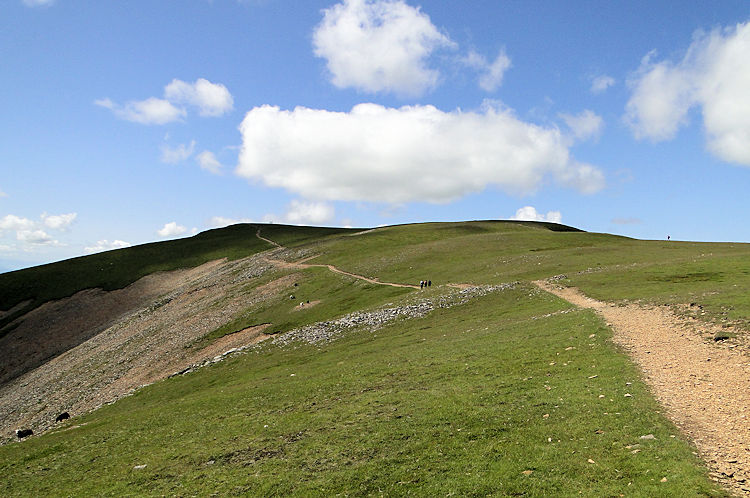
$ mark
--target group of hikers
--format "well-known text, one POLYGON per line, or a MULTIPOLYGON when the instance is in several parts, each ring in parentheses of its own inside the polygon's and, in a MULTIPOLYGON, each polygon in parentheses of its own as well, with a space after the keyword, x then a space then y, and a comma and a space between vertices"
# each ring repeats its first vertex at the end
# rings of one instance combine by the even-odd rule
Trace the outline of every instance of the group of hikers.
POLYGON ((420 289, 422 289, 426 287, 430 287, 431 285, 431 280, 424 280, 420 281, 420 289))

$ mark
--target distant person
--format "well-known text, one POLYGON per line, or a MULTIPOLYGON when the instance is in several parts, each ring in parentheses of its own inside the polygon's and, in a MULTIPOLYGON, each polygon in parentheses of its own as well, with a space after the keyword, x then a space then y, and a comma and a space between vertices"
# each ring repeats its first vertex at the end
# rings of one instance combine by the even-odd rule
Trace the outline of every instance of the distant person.
POLYGON ((420 281, 420 289, 423 289, 424 285, 424 281, 420 281))
POLYGON ((669 241, 670 241, 670 237, 668 234, 667 239, 669 241))
POLYGON ((429 279, 427 284, 429 288, 431 285, 431 280, 430 281, 429 279))

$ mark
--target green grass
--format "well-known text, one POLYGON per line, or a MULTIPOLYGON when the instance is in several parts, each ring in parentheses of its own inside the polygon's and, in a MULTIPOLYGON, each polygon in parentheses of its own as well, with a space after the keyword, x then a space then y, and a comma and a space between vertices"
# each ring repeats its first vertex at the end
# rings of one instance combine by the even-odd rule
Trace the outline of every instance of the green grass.
POLYGON ((352 234, 361 231, 362 229, 296 226, 273 224, 259 224, 250 226, 254 226, 260 227, 260 235, 286 247, 297 247, 312 242, 333 238, 338 235, 343 235, 352 234))
MULTIPOLYGON (((353 310, 361 310, 380 306, 395 298, 410 292, 410 289, 371 284, 362 280, 332 272, 326 268, 309 268, 293 272, 297 275, 296 286, 290 281, 289 285, 278 290, 275 295, 258 306, 252 306, 242 311, 230 321, 203 337, 195 346, 201 347, 222 336, 236 332, 255 325, 271 324, 265 332, 276 334, 321 321, 333 319, 344 315, 353 310), (296 299, 289 299, 292 294, 296 299)), ((285 272, 276 272, 248 285, 255 287, 278 277, 285 272)))
POLYGON ((183 377, 156 384, 116 403, 70 422, 84 426, 0 448, 1 493, 11 496, 212 494, 317 496, 346 495, 455 495, 609 496, 722 496, 706 477, 705 472, 675 428, 664 418, 631 364, 608 342, 608 331, 592 313, 579 311, 534 319, 569 308, 565 302, 523 286, 446 310, 439 310, 422 319, 401 322, 372 333, 351 334, 329 345, 279 349, 268 347, 183 377), (653 433, 655 440, 639 439, 653 433))
POLYGON ((639 300, 659 304, 684 304, 695 302, 702 305, 706 313, 698 318, 720 324, 731 324, 750 331, 750 245, 733 243, 707 243, 643 241, 605 234, 551 230, 548 226, 532 223, 483 221, 466 223, 434 223, 388 227, 360 235, 331 239, 316 245, 320 256, 311 262, 334 264, 348 271, 381 278, 386 281, 409 282, 430 279, 436 284, 464 282, 491 284, 516 280, 527 281, 562 274, 568 275, 567 284, 577 286, 593 297, 604 300, 639 300))
MULTIPOLYGON (((399 283, 431 279, 434 287, 423 292, 373 285, 317 267, 302 271, 280 270, 249 282, 248 292, 285 274, 294 273, 298 286, 278 289, 276 296, 258 306, 250 306, 205 338, 204 343, 254 324, 272 323, 271 331, 281 331, 392 302, 396 304, 448 291, 442 284, 521 282, 516 290, 493 294, 450 309, 440 309, 421 319, 397 322, 372 334, 356 332, 327 345, 280 348, 265 344, 260 351, 151 386, 115 404, 69 422, 82 425, 0 448, 1 494, 10 496, 129 495, 367 495, 426 495, 635 496, 723 496, 674 426, 664 418, 635 367, 609 340, 609 331, 592 312, 572 310, 567 303, 533 288, 528 281, 565 273, 564 284, 575 285, 594 298, 612 301, 630 300, 673 305, 704 320, 750 329, 750 245, 640 241, 611 235, 586 233, 550 224, 482 221, 385 227, 355 236, 349 231, 263 225, 263 237, 319 255, 310 263, 333 264, 343 270, 399 283), (299 300, 322 301, 316 307, 298 309, 299 300), (639 438, 653 433, 653 441, 639 438)), ((142 249, 159 253, 148 265, 193 263, 221 254, 238 257, 271 247, 256 238, 254 225, 211 234, 225 236, 227 241, 198 240, 172 263, 164 246, 142 249)), ((89 281, 76 274, 73 286, 57 281, 65 272, 48 274, 52 289, 77 288, 89 281)), ((144 259, 126 260, 120 268, 142 268, 144 259)), ((108 259, 79 262, 92 270, 108 259)), ((13 285, 21 289, 31 281, 19 278, 13 285)))
POLYGON ((147 244, 86 256, 12 272, 0 274, 0 310, 8 310, 25 301, 29 304, 15 313, 0 319, 0 336, 10 331, 5 326, 17 317, 47 301, 70 296, 81 290, 92 288, 111 290, 123 288, 144 276, 155 272, 195 267, 209 261, 222 258, 235 259, 242 258, 274 247, 256 237, 257 228, 291 247, 315 240, 350 232, 352 230, 309 227, 294 227, 283 225, 260 225, 240 224, 220 229, 210 230, 188 238, 147 244))
POLYGON ((638 265, 626 265, 582 275, 569 275, 568 284, 576 286, 592 297, 608 301, 637 300, 656 304, 679 305, 693 303, 701 307, 691 307, 687 312, 700 319, 718 324, 733 325, 745 331, 750 329, 750 246, 743 244, 687 244, 675 243, 675 251, 681 255, 670 261, 655 261, 638 265))

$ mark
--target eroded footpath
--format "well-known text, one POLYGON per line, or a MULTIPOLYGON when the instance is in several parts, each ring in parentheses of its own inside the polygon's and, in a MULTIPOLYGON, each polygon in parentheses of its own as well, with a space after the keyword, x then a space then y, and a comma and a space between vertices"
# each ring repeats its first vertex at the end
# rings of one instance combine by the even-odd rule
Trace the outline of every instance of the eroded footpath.
MULTIPOLYGON (((612 304, 591 299, 574 288, 562 287, 548 281, 536 281, 537 286, 577 306, 594 310, 600 314, 614 331, 613 340, 628 353, 640 367, 655 396, 666 409, 668 417, 693 440, 701 456, 708 464, 713 478, 720 481, 734 493, 750 496, 750 411, 750 358, 740 349, 707 342, 697 330, 695 323, 677 316, 664 306, 644 307, 633 304, 612 304)), ((723 330, 718 325, 712 333, 723 330)), ((711 328, 701 323, 701 329, 711 328)))

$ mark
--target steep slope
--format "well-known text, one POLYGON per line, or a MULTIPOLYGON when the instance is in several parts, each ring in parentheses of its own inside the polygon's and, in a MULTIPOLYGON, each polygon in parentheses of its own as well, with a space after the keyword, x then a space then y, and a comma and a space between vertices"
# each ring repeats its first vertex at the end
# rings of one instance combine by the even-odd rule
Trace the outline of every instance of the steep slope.
MULTIPOLYGON (((179 268, 190 269, 218 259, 233 261, 275 246, 257 237, 258 226, 244 224, 205 232, 189 238, 137 246, 8 273, 0 275, 0 329, 0 357, 6 358, 0 365, 0 386, 95 336, 133 312, 146 307, 163 295, 183 286, 202 271, 168 272, 179 268)), ((264 230, 292 245, 350 232, 350 230, 266 225, 264 230)))

